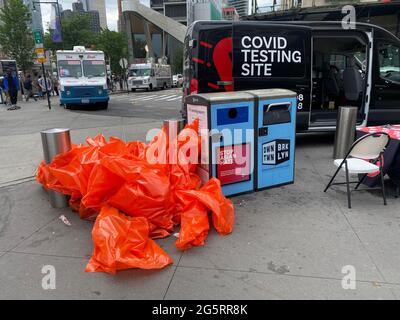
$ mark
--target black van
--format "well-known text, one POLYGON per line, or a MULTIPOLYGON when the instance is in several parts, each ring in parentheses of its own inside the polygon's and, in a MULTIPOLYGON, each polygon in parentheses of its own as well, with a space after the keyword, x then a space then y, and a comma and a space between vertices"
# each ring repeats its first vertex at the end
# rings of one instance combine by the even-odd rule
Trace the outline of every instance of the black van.
MULTIPOLYGON (((184 96, 193 93, 198 93, 269 88, 284 88, 296 91, 298 104, 297 131, 326 131, 335 130, 338 106, 352 105, 359 107, 358 124, 362 126, 392 123, 400 123, 400 40, 388 31, 375 25, 359 23, 353 25, 348 29, 343 28, 341 22, 310 22, 298 21, 294 22, 212 21, 197 21, 188 28, 185 41, 184 66, 184 96)), ((182 108, 184 118, 186 113, 182 108)))

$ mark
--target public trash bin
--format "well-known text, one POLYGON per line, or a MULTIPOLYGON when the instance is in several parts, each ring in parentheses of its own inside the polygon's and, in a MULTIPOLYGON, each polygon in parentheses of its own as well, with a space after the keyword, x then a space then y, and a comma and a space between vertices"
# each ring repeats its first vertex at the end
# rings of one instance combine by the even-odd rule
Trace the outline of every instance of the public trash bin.
POLYGON ((355 139, 356 125, 357 118, 358 108, 354 106, 340 106, 338 113, 333 154, 333 159, 343 159, 346 155, 349 150, 355 139))
POLYGON ((186 97, 185 102, 187 109, 188 122, 191 122, 198 118, 200 123, 200 131, 202 139, 202 145, 201 162, 198 166, 198 173, 204 182, 208 181, 211 177, 216 177, 220 180, 223 192, 225 196, 254 191, 254 97, 248 93, 242 92, 221 92, 219 93, 212 93, 196 94, 186 97))
POLYGON ((246 91, 255 97, 255 128, 256 160, 255 189, 258 190, 286 184, 294 183, 295 138, 296 130, 296 114, 297 108, 296 93, 292 91, 284 89, 264 89, 258 90, 246 91))

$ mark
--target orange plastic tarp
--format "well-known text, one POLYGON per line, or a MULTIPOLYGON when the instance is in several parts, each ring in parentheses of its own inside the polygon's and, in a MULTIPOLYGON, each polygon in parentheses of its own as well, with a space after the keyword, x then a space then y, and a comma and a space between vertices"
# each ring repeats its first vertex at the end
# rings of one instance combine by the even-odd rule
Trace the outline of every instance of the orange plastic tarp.
POLYGON ((114 273, 118 270, 130 268, 157 269, 172 264, 172 259, 151 239, 162 238, 171 234, 176 226, 180 224, 179 236, 176 242, 176 247, 181 250, 204 244, 210 227, 210 220, 218 233, 225 235, 232 232, 234 223, 234 210, 232 202, 223 195, 219 180, 212 178, 203 187, 196 171, 198 164, 186 161, 181 155, 199 157, 201 152, 200 139, 198 135, 198 120, 185 127, 176 138, 168 141, 164 127, 148 145, 139 141, 125 142, 117 138, 112 138, 108 141, 100 134, 93 138, 88 138, 85 145, 74 145, 69 152, 59 155, 48 165, 41 161, 37 173, 37 180, 47 189, 52 189, 70 196, 70 207, 80 213, 81 218, 96 218, 92 233, 94 245, 93 255, 85 271, 101 271, 114 273))

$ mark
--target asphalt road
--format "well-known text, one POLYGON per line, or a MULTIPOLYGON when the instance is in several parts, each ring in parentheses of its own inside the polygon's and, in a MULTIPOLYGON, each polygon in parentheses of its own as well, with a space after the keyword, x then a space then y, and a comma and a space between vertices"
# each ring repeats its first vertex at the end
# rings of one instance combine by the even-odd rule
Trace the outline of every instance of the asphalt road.
POLYGON ((182 88, 172 88, 174 89, 162 90, 157 90, 149 92, 141 91, 119 94, 115 94, 111 95, 108 110, 72 110, 72 112, 91 113, 95 113, 99 115, 142 118, 151 119, 166 119, 180 117, 179 111, 181 107, 182 95, 182 88))

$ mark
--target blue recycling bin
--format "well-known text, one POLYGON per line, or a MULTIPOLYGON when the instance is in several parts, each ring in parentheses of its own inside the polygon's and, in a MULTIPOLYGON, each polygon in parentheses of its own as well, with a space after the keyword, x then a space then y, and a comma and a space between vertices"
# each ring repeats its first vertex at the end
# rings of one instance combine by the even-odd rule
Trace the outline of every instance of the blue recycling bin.
POLYGON ((292 183, 294 182, 295 146, 296 122, 297 101, 295 92, 284 89, 265 89, 261 90, 246 91, 255 97, 255 128, 256 160, 255 189, 259 190, 292 183))
POLYGON ((222 191, 227 196, 239 194, 254 191, 255 176, 254 171, 254 118, 255 120, 254 96, 244 92, 222 92, 218 93, 212 93, 196 94, 186 97, 185 102, 187 110, 188 123, 198 118, 200 121, 200 129, 210 134, 202 134, 202 146, 201 163, 198 167, 198 173, 204 183, 212 177, 216 177, 221 181, 222 191))

